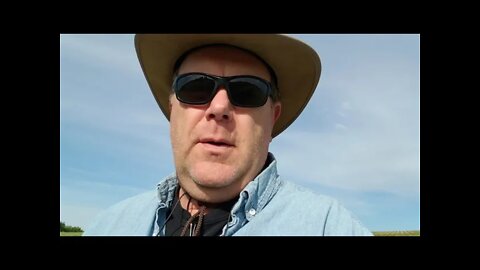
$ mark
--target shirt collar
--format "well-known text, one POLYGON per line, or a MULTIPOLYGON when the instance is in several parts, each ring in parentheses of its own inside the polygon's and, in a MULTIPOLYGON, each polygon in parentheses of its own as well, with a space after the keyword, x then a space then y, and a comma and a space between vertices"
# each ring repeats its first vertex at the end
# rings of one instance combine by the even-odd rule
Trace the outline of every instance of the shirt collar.
POLYGON ((278 177, 276 165, 276 160, 272 153, 268 153, 267 162, 268 166, 244 188, 240 194, 239 202, 233 207, 232 212, 245 211, 245 217, 249 220, 258 213, 262 211, 265 206, 272 198, 279 189, 281 182, 278 177))
POLYGON ((170 204, 174 197, 174 192, 178 182, 176 175, 176 173, 172 173, 172 174, 168 176, 164 179, 158 184, 157 185, 157 196, 159 200, 160 203, 160 207, 164 207, 170 205, 170 204))

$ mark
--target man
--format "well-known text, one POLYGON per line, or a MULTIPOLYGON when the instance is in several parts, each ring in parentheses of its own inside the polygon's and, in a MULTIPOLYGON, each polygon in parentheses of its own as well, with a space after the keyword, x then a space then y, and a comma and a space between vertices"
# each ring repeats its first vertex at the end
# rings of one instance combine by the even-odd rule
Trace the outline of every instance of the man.
POLYGON ((157 190, 138 195, 121 202, 102 213, 85 231, 84 235, 208 236, 277 235, 372 235, 369 231, 335 200, 312 192, 280 178, 276 169, 276 160, 268 150, 270 142, 293 122, 303 110, 314 91, 319 80, 321 68, 319 56, 312 48, 300 41, 283 35, 241 35, 237 34, 181 35, 136 35, 135 42, 137 54, 148 83, 162 111, 170 122, 170 133, 176 172, 159 183, 157 190))

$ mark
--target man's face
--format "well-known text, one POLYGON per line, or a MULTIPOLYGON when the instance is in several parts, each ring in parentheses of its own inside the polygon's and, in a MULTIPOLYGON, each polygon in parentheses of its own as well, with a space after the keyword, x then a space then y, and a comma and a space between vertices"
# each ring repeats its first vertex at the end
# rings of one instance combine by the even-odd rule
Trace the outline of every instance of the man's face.
MULTIPOLYGON (((173 93, 170 97, 170 127, 171 139, 177 175, 183 189, 189 193, 195 199, 211 203, 226 201, 236 196, 260 171, 266 160, 273 127, 280 114, 281 106, 279 102, 273 103, 270 97, 263 107, 251 108, 237 107, 230 103, 226 90, 222 85, 211 102, 204 105, 190 105, 179 102, 173 93)), ((178 70, 178 74, 198 72, 219 76, 252 75, 270 81, 270 76, 268 70, 261 61, 246 52, 234 48, 217 46, 203 48, 193 52, 185 59, 178 70)))

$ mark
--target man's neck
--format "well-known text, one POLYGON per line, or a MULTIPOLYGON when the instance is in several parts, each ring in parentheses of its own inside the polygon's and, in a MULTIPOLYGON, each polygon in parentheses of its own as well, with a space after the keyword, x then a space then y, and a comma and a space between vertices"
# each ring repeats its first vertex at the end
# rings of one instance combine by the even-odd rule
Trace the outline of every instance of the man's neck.
MULTIPOLYGON (((208 209, 210 208, 214 208, 224 203, 225 202, 219 203, 208 203, 199 201, 193 198, 179 185, 178 194, 177 194, 180 201, 180 204, 183 209, 187 210, 190 214, 190 215, 194 215, 195 214, 200 210, 201 206, 206 206, 205 214, 206 213, 208 213, 208 209)), ((267 168, 273 160, 273 158, 269 155, 268 155, 263 167, 262 168, 257 175, 259 174, 267 168)), ((228 201, 232 201, 235 197, 238 198, 238 194, 228 201)))
MULTIPOLYGON (((192 215, 196 214, 200 209, 201 205, 205 205, 205 203, 200 202, 193 198, 187 193, 185 192, 181 186, 179 186, 179 188, 178 192, 179 192, 178 196, 180 199, 180 204, 182 208, 186 210, 192 215)), ((204 213, 208 213, 208 207, 209 209, 208 205, 204 213)))

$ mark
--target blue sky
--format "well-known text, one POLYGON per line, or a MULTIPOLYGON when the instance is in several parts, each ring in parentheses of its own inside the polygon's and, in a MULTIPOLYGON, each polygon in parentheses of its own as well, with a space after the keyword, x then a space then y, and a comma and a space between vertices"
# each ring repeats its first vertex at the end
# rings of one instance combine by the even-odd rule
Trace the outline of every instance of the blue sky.
MULTIPOLYGON (((321 57, 322 73, 315 93, 300 117, 285 131, 273 140, 270 150, 278 160, 278 169, 281 177, 337 199, 350 210, 371 230, 408 230, 420 228, 420 149, 419 129, 420 71, 420 35, 302 35, 291 35, 311 45, 321 57)), ((85 227, 98 212, 125 198, 154 188, 159 181, 174 170, 169 137, 169 125, 156 103, 144 77, 134 50, 133 35, 60 35, 60 219, 69 225, 85 227)))

